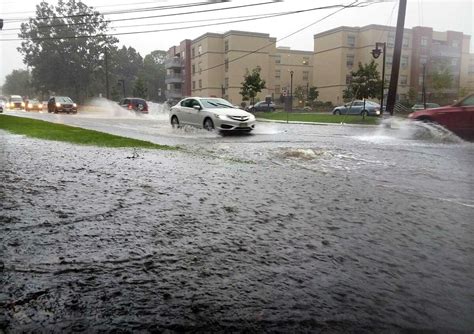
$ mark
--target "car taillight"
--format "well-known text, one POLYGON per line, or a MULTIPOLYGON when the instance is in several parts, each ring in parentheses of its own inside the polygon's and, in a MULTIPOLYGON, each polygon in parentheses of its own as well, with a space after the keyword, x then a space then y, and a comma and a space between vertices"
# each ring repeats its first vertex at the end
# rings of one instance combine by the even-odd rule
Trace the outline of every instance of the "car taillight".
POLYGON ((130 105, 129 103, 128 108, 128 110, 131 110, 133 108, 131 103, 130 105))
POLYGON ((61 107, 61 103, 57 102, 59 103, 56 103, 56 107, 61 107))
POLYGON ((21 102, 21 106, 24 107, 25 107, 25 103, 23 102, 21 102))
POLYGON ((28 104, 28 108, 33 108, 33 104, 29 103, 31 104, 28 104))

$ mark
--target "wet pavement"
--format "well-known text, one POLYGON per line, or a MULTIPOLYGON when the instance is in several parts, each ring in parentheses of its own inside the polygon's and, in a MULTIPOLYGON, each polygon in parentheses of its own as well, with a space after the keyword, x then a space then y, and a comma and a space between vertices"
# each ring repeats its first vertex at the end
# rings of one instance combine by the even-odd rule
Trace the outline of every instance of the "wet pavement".
POLYGON ((62 115, 14 112, 10 114, 44 119, 182 147, 182 152, 97 148, 37 140, 0 132, 1 185, 0 198, 0 332, 223 332, 366 332, 405 333, 409 332, 470 333, 474 330, 474 255, 472 219, 474 212, 473 182, 474 146, 438 129, 427 129, 397 119, 391 128, 260 123, 253 135, 226 136, 195 129, 171 130, 164 112, 156 105, 150 115, 136 116, 119 110, 62 115))

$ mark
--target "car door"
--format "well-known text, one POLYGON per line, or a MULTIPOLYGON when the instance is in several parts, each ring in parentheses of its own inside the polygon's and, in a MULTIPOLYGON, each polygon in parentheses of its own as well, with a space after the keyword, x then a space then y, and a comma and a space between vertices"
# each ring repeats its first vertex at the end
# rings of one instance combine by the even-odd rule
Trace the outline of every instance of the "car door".
POLYGON ((185 124, 192 124, 190 123, 191 113, 190 107, 191 105, 192 99, 186 99, 182 100, 179 106, 176 110, 176 114, 178 118, 180 123, 185 124))
POLYGON ((347 113, 352 115, 356 115, 360 114, 361 111, 363 107, 363 102, 361 101, 355 101, 350 109, 350 104, 347 108, 347 113))
POLYGON ((455 124, 452 125, 456 129, 455 131, 461 136, 468 139, 474 139, 474 95, 470 95, 458 103, 457 106, 460 110, 455 124))
POLYGON ((203 125, 204 115, 202 111, 202 107, 198 100, 192 98, 189 104, 190 105, 189 112, 189 123, 193 125, 199 127, 203 125), (198 110, 193 107, 198 106, 199 106, 201 110, 198 110))

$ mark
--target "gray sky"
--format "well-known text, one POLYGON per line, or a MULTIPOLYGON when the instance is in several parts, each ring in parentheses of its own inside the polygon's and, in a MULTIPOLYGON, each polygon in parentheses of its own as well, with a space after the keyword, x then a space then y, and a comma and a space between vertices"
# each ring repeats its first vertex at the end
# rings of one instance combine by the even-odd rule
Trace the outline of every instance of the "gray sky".
MULTIPOLYGON (((334 12, 337 9, 327 9, 275 18, 237 23, 164 32, 119 36, 119 45, 133 46, 143 56, 154 50, 165 50, 186 38, 193 39, 206 32, 224 32, 232 29, 268 33, 273 37, 280 39, 334 12)), ((421 25, 431 27, 438 31, 455 30, 472 36, 474 29, 474 0, 408 0, 405 28, 421 25)), ((398 1, 386 0, 382 3, 377 3, 365 8, 354 8, 346 9, 278 43, 277 46, 288 46, 293 49, 313 50, 313 34, 343 25, 350 26, 362 26, 370 24, 396 25, 398 1)), ((279 3, 211 13, 174 16, 172 17, 115 22, 113 26, 148 25, 135 27, 117 28, 115 32, 151 30, 186 26, 185 22, 173 25, 155 26, 151 24, 194 20, 223 18, 298 10, 337 4, 346 5, 354 1, 346 0, 285 0, 279 3)), ((187 0, 110 0, 83 0, 85 4, 96 6, 99 11, 112 11, 136 8, 168 5, 187 4, 187 0)), ((17 41, 0 41, 0 84, 4 83, 5 76, 14 69, 25 68, 21 55, 15 50, 21 43, 17 41)), ((0 0, 0 19, 24 18, 34 15, 35 6, 40 0, 0 0)), ((176 12, 185 12, 201 10, 208 6, 202 6, 198 8, 187 8, 168 11, 131 13, 124 15, 106 15, 106 19, 114 19, 155 15, 176 12)), ((16 34, 18 30, 5 30, 19 27, 19 23, 5 21, 4 30, 0 31, 0 39, 17 38, 16 34)), ((225 4, 209 6, 211 8, 234 6, 269 1, 245 0, 233 0, 225 4)), ((471 41, 471 52, 473 52, 474 37, 471 41)), ((205 24, 206 22, 188 24, 190 25, 205 24)), ((200 2, 203 0, 196 0, 192 2, 200 2)), ((50 3, 58 3, 51 0, 50 3)))

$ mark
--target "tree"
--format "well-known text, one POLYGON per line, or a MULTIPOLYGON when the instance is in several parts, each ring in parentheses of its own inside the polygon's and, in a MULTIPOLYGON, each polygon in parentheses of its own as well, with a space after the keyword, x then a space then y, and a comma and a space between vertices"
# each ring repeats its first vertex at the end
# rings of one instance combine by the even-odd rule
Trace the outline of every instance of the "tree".
POLYGON ((242 97, 244 101, 250 100, 251 104, 254 104, 254 100, 257 94, 266 88, 266 81, 262 80, 260 76, 261 69, 258 65, 257 67, 253 69, 251 73, 247 70, 246 74, 244 77, 244 81, 240 84, 242 84, 241 90, 239 93, 242 97))
POLYGON ((352 71, 351 74, 352 79, 350 85, 345 89, 343 93, 343 97, 346 101, 354 98, 359 99, 363 99, 380 97, 380 93, 382 88, 382 84, 379 73, 377 70, 377 65, 373 59, 369 64, 365 64, 359 63, 357 72, 352 71))
POLYGON ((407 93, 408 93, 408 101, 412 104, 416 103, 418 99, 418 94, 417 90, 413 87, 410 87, 407 93))
POLYGON ((30 18, 28 23, 22 23, 19 36, 24 40, 18 50, 23 56, 23 62, 32 68, 32 85, 36 90, 45 94, 53 93, 68 95, 79 101, 83 101, 88 97, 97 94, 97 82, 105 82, 104 67, 104 48, 113 46, 118 39, 106 35, 108 28, 108 23, 102 15, 83 3, 72 0, 65 1, 59 0, 57 6, 51 5, 44 1, 37 5, 35 18, 30 18), (99 75, 103 80, 97 81, 99 75))
POLYGON ((122 46, 122 48, 118 49, 113 49, 110 53, 111 73, 110 82, 116 83, 120 80, 124 80, 125 84, 125 96, 132 94, 135 83, 140 73, 143 69, 143 59, 139 53, 135 49, 131 47, 122 46))
POLYGON ((135 84, 133 90, 133 94, 135 97, 139 97, 144 99, 147 98, 147 90, 142 79, 143 78, 138 78, 135 82, 135 84))
POLYGON ((453 77, 449 71, 450 70, 446 67, 439 69, 438 70, 431 73, 431 86, 437 95, 439 95, 443 93, 448 89, 452 88, 453 81, 453 77))
POLYGON ((167 51, 156 50, 145 56, 143 63, 143 69, 140 75, 143 79, 148 92, 149 98, 156 101, 164 101, 165 99, 164 93, 166 89, 165 78, 166 77, 165 62, 167 55, 167 51))
POLYGON ((299 85, 295 88, 294 95, 297 99, 299 105, 300 103, 300 106, 303 102, 306 94, 306 88, 300 85, 299 85))
POLYGON ((4 94, 9 95, 14 95, 29 96, 32 94, 31 83, 31 75, 29 71, 25 70, 14 70, 6 76, 4 85, 3 86, 3 90, 4 94))
POLYGON ((309 105, 312 106, 319 96, 319 92, 317 89, 317 87, 311 86, 310 88, 309 86, 309 91, 307 100, 309 105))

